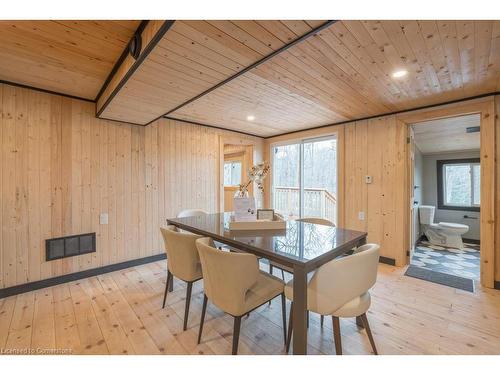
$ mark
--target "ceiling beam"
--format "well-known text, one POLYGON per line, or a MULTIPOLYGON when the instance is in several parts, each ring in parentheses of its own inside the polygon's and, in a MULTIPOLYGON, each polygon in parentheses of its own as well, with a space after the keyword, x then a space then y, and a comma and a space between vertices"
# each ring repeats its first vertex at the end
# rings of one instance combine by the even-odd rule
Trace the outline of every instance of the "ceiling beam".
POLYGON ((138 58, 136 59, 128 53, 128 44, 122 55, 120 65, 114 67, 112 71, 113 75, 107 79, 96 100, 96 116, 99 117, 128 80, 156 46, 173 24, 175 20, 152 20, 142 25, 142 30, 139 30, 142 41, 142 46, 146 46, 142 49, 138 58))

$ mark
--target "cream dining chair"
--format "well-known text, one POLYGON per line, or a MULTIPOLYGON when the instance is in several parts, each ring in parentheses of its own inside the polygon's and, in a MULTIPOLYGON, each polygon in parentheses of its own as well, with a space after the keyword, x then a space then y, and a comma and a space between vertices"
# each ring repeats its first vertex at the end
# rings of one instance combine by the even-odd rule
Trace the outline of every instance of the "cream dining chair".
POLYGON ((286 311, 283 281, 259 270, 258 258, 254 254, 249 254, 220 251, 213 246, 213 242, 210 238, 206 237, 196 240, 196 244, 201 261, 204 284, 204 298, 198 338, 200 344, 208 299, 220 309, 234 317, 232 355, 237 354, 240 329, 241 323, 241 317, 245 315, 281 294, 284 343, 286 344, 286 311))
MULTIPOLYGON (((335 346, 337 355, 342 353, 340 326, 339 318, 347 318, 360 317, 372 347, 374 354, 378 354, 366 314, 370 306, 371 300, 369 290, 376 282, 379 257, 379 245, 373 244, 367 244, 358 248, 355 254, 333 260, 322 266, 315 272, 308 283, 307 302, 307 309, 322 315, 331 315, 332 317, 335 346)), ((285 287, 286 298, 292 301, 290 311, 287 345, 287 353, 289 350, 293 327, 293 279, 285 287)))
POLYGON ((187 326, 192 288, 193 283, 203 278, 200 261, 195 241, 203 236, 186 232, 179 232, 175 226, 168 226, 165 228, 160 228, 164 240, 167 257, 167 277, 162 308, 165 307, 167 296, 169 289, 173 284, 173 276, 186 282, 187 284, 184 321, 183 330, 186 330, 187 326))
POLYGON ((178 213, 177 218, 181 218, 188 217, 196 216, 207 215, 208 213, 208 212, 202 209, 185 209, 178 213))

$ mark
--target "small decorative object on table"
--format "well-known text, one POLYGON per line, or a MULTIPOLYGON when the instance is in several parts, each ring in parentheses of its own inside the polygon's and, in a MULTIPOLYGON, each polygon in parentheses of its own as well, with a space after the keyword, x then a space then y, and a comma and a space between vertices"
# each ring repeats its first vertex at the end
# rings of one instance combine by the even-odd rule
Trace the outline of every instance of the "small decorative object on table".
POLYGON ((269 172, 270 168, 269 164, 266 162, 262 162, 257 164, 250 168, 247 174, 249 179, 245 184, 239 184, 239 190, 235 193, 235 197, 243 198, 244 197, 248 197, 248 188, 251 183, 256 183, 260 191, 263 192, 263 181, 269 172))
POLYGON ((267 220, 271 221, 274 220, 275 212, 274 214, 274 209, 258 209, 257 212, 257 220, 267 220))

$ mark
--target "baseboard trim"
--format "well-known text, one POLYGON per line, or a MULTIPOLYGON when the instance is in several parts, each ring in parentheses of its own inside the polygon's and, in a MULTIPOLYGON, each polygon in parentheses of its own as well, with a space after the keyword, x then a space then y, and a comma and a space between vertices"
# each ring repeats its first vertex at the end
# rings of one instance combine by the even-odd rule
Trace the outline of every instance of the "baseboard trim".
POLYGON ((480 240, 474 239, 472 239, 462 238, 463 242, 472 243, 472 244, 476 244, 480 245, 480 240))
POLYGON ((123 262, 87 270, 60 276, 38 281, 23 284, 2 289, 0 289, 0 299, 11 296, 28 292, 53 286, 73 281, 95 276, 124 269, 157 261, 166 259, 165 253, 164 253, 123 262))
POLYGON ((494 289, 500 290, 500 281, 495 281, 494 284, 494 289))
POLYGON ((396 264, 395 259, 390 258, 382 256, 379 257, 379 262, 381 263, 390 265, 395 266, 396 264))

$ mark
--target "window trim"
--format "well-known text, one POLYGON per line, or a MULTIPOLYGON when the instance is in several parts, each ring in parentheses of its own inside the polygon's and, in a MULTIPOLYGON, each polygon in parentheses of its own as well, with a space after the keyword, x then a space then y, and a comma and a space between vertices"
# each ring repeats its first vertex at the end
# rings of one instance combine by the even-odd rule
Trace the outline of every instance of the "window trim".
MULTIPOLYGON (((329 132, 318 136, 291 138, 293 139, 287 139, 283 141, 274 142, 269 144, 270 162, 270 190, 269 201, 272 208, 275 209, 274 182, 274 172, 275 163, 274 159, 275 157, 274 148, 291 145, 299 145, 299 217, 303 217, 304 209, 303 195, 304 193, 304 167, 303 163, 304 153, 304 145, 308 143, 312 143, 320 141, 325 141, 335 139, 337 146, 336 150, 337 164, 337 174, 336 178, 337 182, 337 191, 335 192, 337 199, 337 203, 339 200, 339 181, 340 177, 339 164, 339 155, 340 150, 339 141, 339 134, 339 131, 329 132)), ((335 221, 339 223, 339 210, 337 207, 335 221)))
POLYGON ((438 160, 436 161, 437 171, 437 189, 438 205, 438 209, 449 210, 463 211, 480 212, 480 206, 451 206, 444 203, 443 175, 443 167, 448 164, 475 164, 480 163, 480 158, 469 158, 465 159, 454 159, 438 160))
POLYGON ((239 163, 241 165, 240 178, 240 183, 235 185, 226 185, 225 182, 225 177, 223 174, 223 186, 229 188, 235 188, 239 187, 239 185, 243 183, 243 162, 240 157, 227 157, 224 159, 223 166, 223 173, 224 175, 225 167, 226 163, 231 163, 231 164, 235 163, 239 163))

